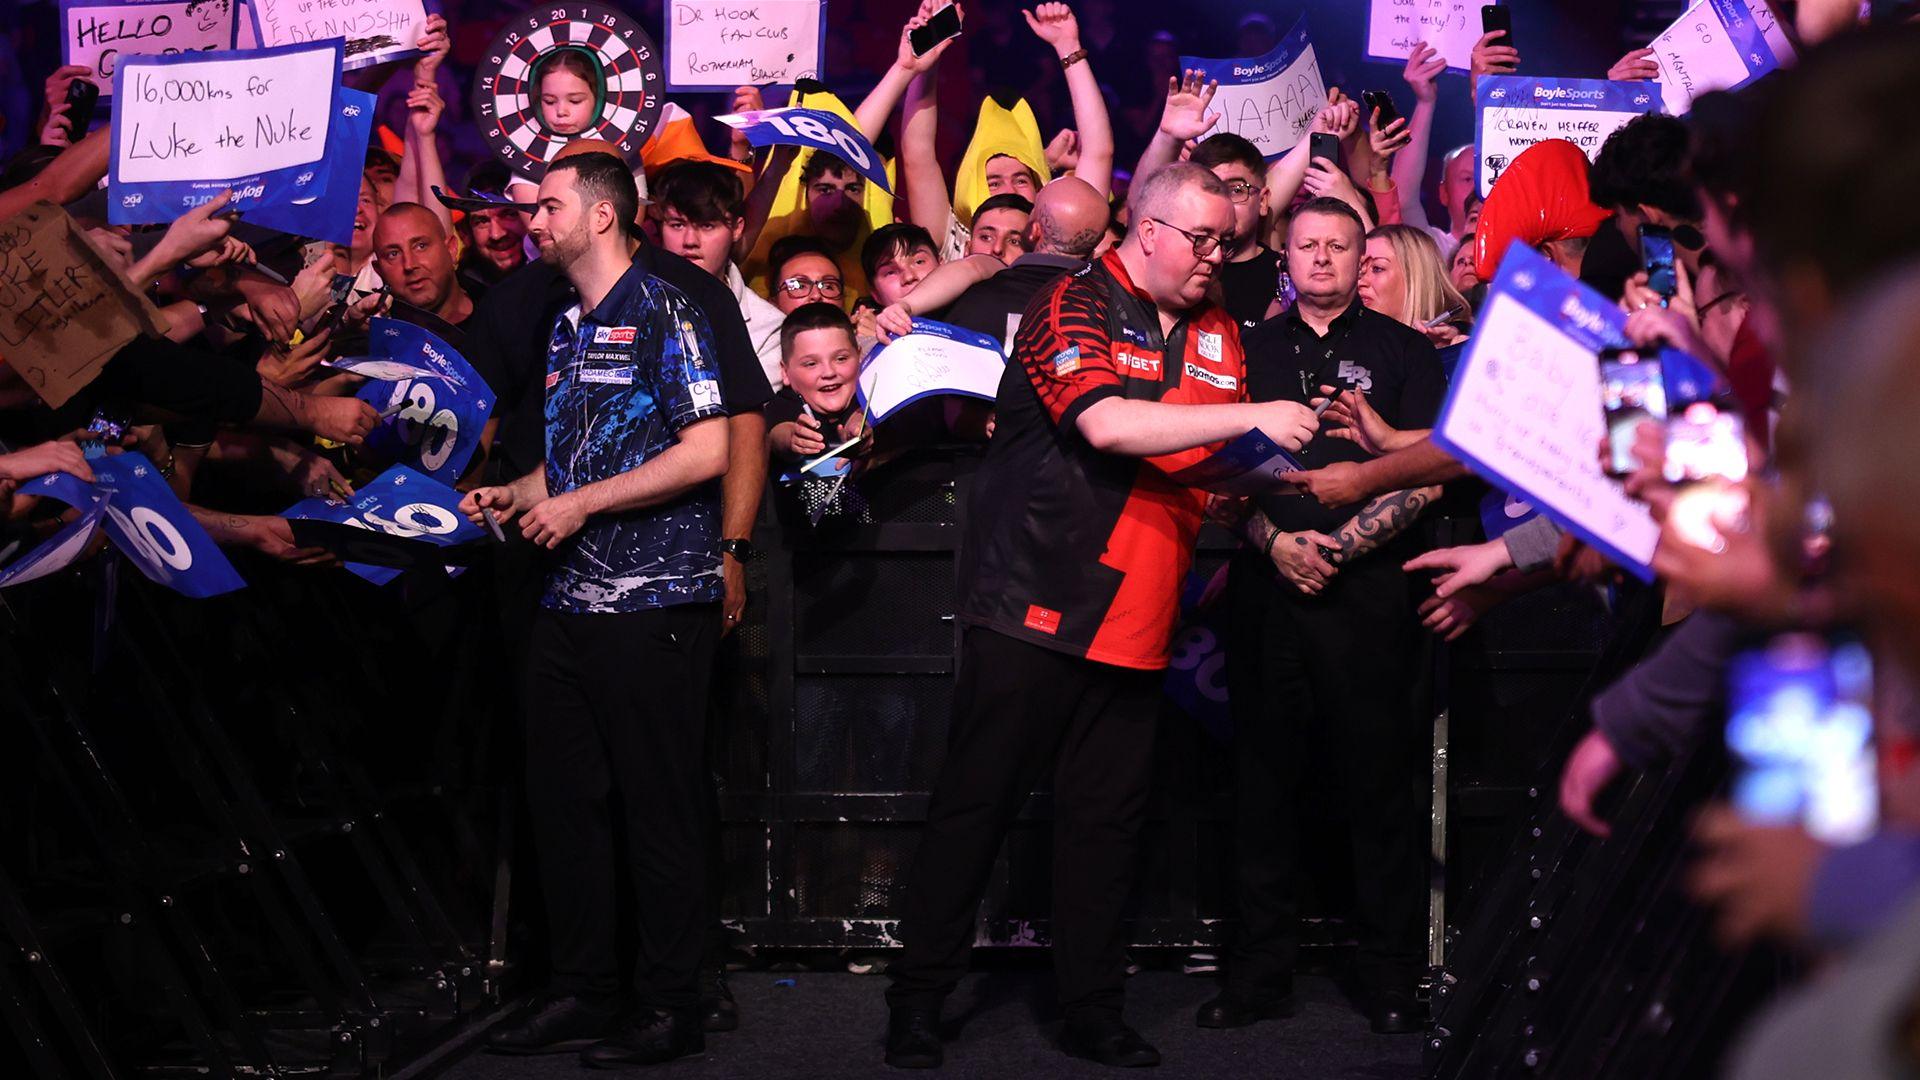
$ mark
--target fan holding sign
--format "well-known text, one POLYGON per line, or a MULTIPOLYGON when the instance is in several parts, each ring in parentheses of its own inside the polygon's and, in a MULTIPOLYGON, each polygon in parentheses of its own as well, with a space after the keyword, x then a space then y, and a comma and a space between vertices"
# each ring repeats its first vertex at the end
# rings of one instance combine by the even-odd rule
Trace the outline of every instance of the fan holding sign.
POLYGON ((1220 59, 1181 56, 1180 68, 1197 72, 1201 79, 1220 83, 1213 106, 1223 116, 1218 130, 1239 134, 1255 144, 1270 159, 1288 151, 1306 131, 1327 96, 1327 92, 1303 16, 1274 50, 1263 57, 1220 59))

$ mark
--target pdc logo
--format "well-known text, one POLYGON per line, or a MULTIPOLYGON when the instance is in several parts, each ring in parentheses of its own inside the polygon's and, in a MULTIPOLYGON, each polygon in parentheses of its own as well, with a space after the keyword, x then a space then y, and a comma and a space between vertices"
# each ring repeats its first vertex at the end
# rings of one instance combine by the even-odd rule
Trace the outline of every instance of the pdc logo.
POLYGON ((124 195, 122 199, 122 205, 129 208, 137 206, 143 201, 143 196, 137 193, 124 195))
POLYGON ((298 175, 295 180, 296 186, 303 186, 310 183, 314 178, 314 173, 310 171, 298 175))

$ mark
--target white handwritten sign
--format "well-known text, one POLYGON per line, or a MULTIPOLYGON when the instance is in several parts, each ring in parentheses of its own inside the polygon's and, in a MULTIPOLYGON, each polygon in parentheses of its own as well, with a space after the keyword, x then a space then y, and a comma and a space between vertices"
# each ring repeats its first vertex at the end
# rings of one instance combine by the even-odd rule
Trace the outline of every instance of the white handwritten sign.
POLYGON ((791 84, 799 77, 821 78, 825 41, 825 0, 668 0, 665 31, 667 89, 674 91, 725 91, 741 85, 791 84))
POLYGON ((1625 345, 1623 314, 1615 306, 1522 244, 1513 244, 1504 258, 1432 436, 1435 443, 1500 487, 1535 504, 1552 519, 1643 579, 1652 580, 1651 561, 1660 530, 1644 505, 1628 497, 1619 481, 1602 473, 1597 449, 1606 433, 1596 352, 1606 345, 1625 345))
POLYGON ((910 332, 885 345, 876 345, 864 361, 858 383, 859 397, 875 424, 881 423, 909 404, 931 396, 955 395, 993 402, 1005 367, 1005 359, 993 338, 956 326, 916 317, 910 332))
POLYGON ((1274 50, 1262 57, 1229 59, 1179 57, 1180 68, 1198 70, 1203 78, 1220 82, 1212 107, 1222 115, 1216 129, 1241 135, 1256 145, 1269 160, 1286 152, 1299 141, 1326 100, 1326 90, 1303 15, 1274 50))
POLYGON ((1366 54, 1370 60, 1403 61, 1409 57, 1415 45, 1423 42, 1434 48, 1446 62, 1449 70, 1463 73, 1469 70, 1472 48, 1482 33, 1478 4, 1464 0, 1370 0, 1366 54))
POLYGON ((1528 147, 1540 141, 1559 139, 1573 142, 1593 161, 1608 136, 1636 117, 1659 109, 1660 87, 1651 82, 1488 75, 1481 78, 1476 91, 1476 139, 1479 191, 1484 198, 1501 172, 1528 147))
POLYGON ((1743 0, 1698 0, 1672 25, 1650 43, 1661 70, 1660 79, 1666 113, 1679 117, 1689 111, 1693 100, 1709 91, 1738 88, 1780 66, 1764 28, 1743 0))
POLYGON ((232 49, 235 43, 236 19, 229 0, 62 0, 63 63, 90 67, 94 73, 88 78, 107 96, 112 92, 112 78, 122 56, 147 55, 232 49))
POLYGON ((116 105, 112 121, 113 153, 109 176, 109 218, 114 224, 167 222, 228 188, 235 194, 229 208, 237 211, 286 203, 325 190, 325 153, 340 89, 341 45, 337 42, 252 51, 127 58, 116 73, 116 105))
POLYGON ((415 43, 424 29, 426 16, 422 0, 250 0, 258 42, 267 47, 342 38, 346 41, 344 67, 350 70, 418 54, 415 43))

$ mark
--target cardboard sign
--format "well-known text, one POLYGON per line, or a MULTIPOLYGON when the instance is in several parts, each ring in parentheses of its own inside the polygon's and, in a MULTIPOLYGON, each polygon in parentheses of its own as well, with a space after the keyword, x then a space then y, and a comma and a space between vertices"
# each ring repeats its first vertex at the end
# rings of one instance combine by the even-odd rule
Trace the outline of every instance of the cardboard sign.
POLYGON ((188 596, 202 598, 236 590, 247 585, 208 534, 175 495, 153 463, 142 454, 132 451, 113 456, 101 455, 88 459, 97 480, 92 485, 64 473, 51 473, 35 479, 22 488, 23 493, 51 497, 83 510, 104 501, 104 525, 114 544, 148 579, 188 596))
POLYGON ((235 47, 237 22, 231 0, 61 0, 62 63, 92 68, 90 79, 106 98, 113 93, 113 78, 122 57, 228 50, 235 47))
POLYGON ((1660 85, 1651 82, 1509 76, 1482 76, 1476 90, 1476 134, 1478 189, 1483 199, 1501 172, 1528 147, 1545 140, 1562 139, 1575 143, 1593 161, 1609 135, 1640 115, 1660 111, 1660 85))
POLYGON ((790 85, 803 76, 820 80, 825 52, 826 0, 668 0, 665 22, 666 86, 669 91, 730 91, 740 85, 790 85))
POLYGON ((341 45, 337 42, 242 52, 127 58, 116 72, 116 104, 112 120, 113 151, 109 176, 109 220, 115 224, 165 223, 227 190, 234 192, 228 209, 238 211, 291 203, 325 190, 327 147, 340 102, 341 45))
POLYGON ((714 117, 719 121, 737 130, 756 148, 772 145, 791 145, 826 151, 843 160, 881 190, 892 193, 883 162, 869 140, 848 121, 828 111, 798 107, 784 107, 714 117))
POLYGON ((351 500, 339 503, 312 497, 295 503, 282 513, 292 523, 309 520, 346 526, 363 532, 369 545, 365 550, 341 543, 337 534, 294 525, 297 542, 302 536, 347 558, 346 569, 379 586, 397 578, 402 570, 392 565, 411 552, 411 545, 392 544, 378 545, 381 539, 408 541, 413 545, 431 544, 440 549, 443 562, 465 562, 465 556, 444 550, 482 539, 487 534, 458 511, 461 495, 452 488, 403 465, 396 465, 357 491, 351 500), (365 555, 390 565, 376 565, 351 560, 354 554, 365 555))
POLYGON ((1303 471, 1303 465, 1270 437, 1256 429, 1235 438, 1209 457, 1170 476, 1172 480, 1183 485, 1228 495, 1249 495, 1273 492, 1294 492, 1294 486, 1278 480, 1282 474, 1303 471))
POLYGON ((1483 33, 1478 4, 1462 0, 1370 0, 1369 7, 1366 54, 1369 59, 1402 63, 1410 56, 1416 44, 1424 43, 1434 48, 1446 62, 1449 71, 1466 74, 1470 67, 1472 48, 1483 33))
POLYGON ((356 395, 387 415, 366 438, 367 450, 420 470, 433 479, 448 485, 457 480, 471 459, 491 411, 493 396, 485 381, 456 350, 426 329, 390 318, 374 318, 369 328, 370 349, 377 357, 433 374, 367 383, 356 395))
POLYGON ((993 402, 1006 364, 998 342, 988 336, 953 325, 915 318, 910 332, 883 346, 878 344, 863 361, 858 383, 858 394, 873 423, 881 423, 904 407, 930 396, 957 395, 993 402))
POLYGON ((169 327, 166 317, 126 282, 64 211, 48 202, 36 202, 0 226, 0 355, 48 405, 58 408, 94 379, 114 353, 141 334, 160 336, 169 327))
POLYGON ((1652 581, 1651 561, 1660 531, 1645 506, 1627 496, 1620 481, 1603 473, 1597 451, 1605 432, 1597 354, 1603 347, 1628 345, 1619 308, 1524 245, 1515 244, 1504 257, 1432 436, 1434 442, 1492 483, 1526 501, 1642 579, 1652 581))
POLYGON ((1659 77, 1665 112, 1675 116, 1685 115, 1695 98, 1712 90, 1737 89, 1780 66, 1766 34, 1745 0, 1698 0, 1673 24, 1650 43, 1662 73, 1659 77))
POLYGON ((0 588, 10 587, 49 576, 73 564, 86 552, 105 514, 105 498, 99 498, 84 508, 80 516, 60 529, 55 535, 5 565, 0 571, 0 588))
POLYGON ((302 237, 351 246, 363 166, 375 123, 376 95, 341 86, 338 107, 325 151, 324 189, 284 205, 260 207, 243 215, 248 223, 302 237))
POLYGON ((1211 107, 1222 114, 1215 130, 1236 133, 1253 142, 1269 160, 1289 151, 1309 129, 1313 119, 1326 101, 1327 93, 1303 15, 1273 51, 1259 58, 1215 59, 1180 56, 1179 67, 1199 71, 1202 78, 1220 82, 1211 107))
POLYGON ((344 66, 347 71, 422 54, 415 44, 425 28, 426 14, 422 0, 249 0, 254 33, 259 45, 269 47, 310 43, 339 38, 344 40, 344 66))

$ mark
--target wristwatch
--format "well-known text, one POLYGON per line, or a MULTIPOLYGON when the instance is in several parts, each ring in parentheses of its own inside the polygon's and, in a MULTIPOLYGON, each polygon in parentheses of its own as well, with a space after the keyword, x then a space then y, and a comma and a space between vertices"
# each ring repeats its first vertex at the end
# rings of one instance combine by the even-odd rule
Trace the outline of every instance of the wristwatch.
POLYGON ((735 539, 723 539, 719 546, 723 553, 730 556, 743 563, 749 560, 753 553, 753 546, 750 540, 734 538, 735 539))

